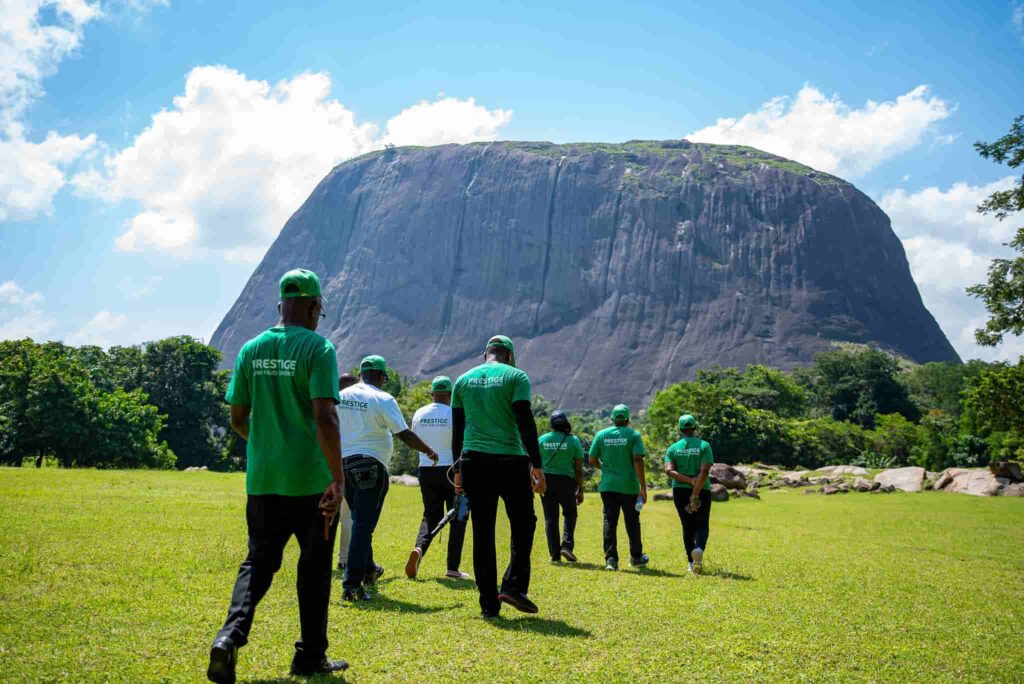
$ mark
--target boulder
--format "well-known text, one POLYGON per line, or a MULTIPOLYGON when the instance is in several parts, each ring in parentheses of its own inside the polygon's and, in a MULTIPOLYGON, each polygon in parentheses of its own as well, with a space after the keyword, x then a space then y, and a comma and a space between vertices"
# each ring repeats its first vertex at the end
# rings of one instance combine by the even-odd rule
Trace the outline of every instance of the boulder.
POLYGON ((825 474, 835 476, 849 475, 856 476, 864 476, 868 475, 867 469, 860 467, 848 465, 835 465, 818 468, 816 472, 824 473, 825 474))
POLYGON ((877 474, 874 479, 882 484, 883 486, 888 485, 900 490, 908 492, 919 492, 923 489, 925 474, 925 469, 920 467, 905 467, 886 470, 877 474))
POLYGON ((872 490, 874 483, 862 477, 857 477, 854 481, 853 487, 856 491, 861 492, 868 492, 872 490))
POLYGON ((989 468, 994 476, 1007 479, 1012 483, 1024 482, 1024 476, 1018 463, 1010 461, 1001 461, 989 463, 989 468))
POLYGON ((419 487, 419 482, 418 478, 410 475, 397 475, 390 478, 391 483, 404 486, 419 487))
POLYGON ((811 472, 806 470, 802 470, 800 471, 792 471, 784 472, 780 479, 781 484, 789 486, 803 486, 810 483, 806 476, 811 472))
POLYGON ((732 466, 722 463, 716 463, 711 466, 710 474, 713 483, 717 482, 723 485, 728 489, 738 490, 742 490, 746 489, 747 484, 745 475, 740 471, 732 466))
POLYGON ((943 476, 948 475, 950 481, 941 489, 948 493, 960 493, 978 496, 996 496, 1003 487, 989 469, 954 469, 943 471, 943 476))
POLYGON ((883 484, 878 482, 874 482, 876 486, 872 489, 871 493, 890 493, 896 491, 896 489, 893 485, 889 484, 883 484))
POLYGON ((727 489, 723 484, 711 484, 710 496, 711 500, 719 502, 729 500, 729 494, 727 489))
POLYGON ((829 484, 825 484, 821 489, 821 493, 824 495, 832 495, 840 492, 841 490, 836 486, 829 484))
POLYGON ((658 492, 653 495, 653 501, 673 501, 673 495, 670 493, 662 492, 658 492))
POLYGON ((748 480, 758 478, 768 477, 779 472, 776 470, 770 470, 765 468, 740 465, 733 466, 733 468, 743 474, 748 480))
POLYGON ((936 479, 933 486, 934 490, 944 490, 949 484, 953 482, 954 476, 960 473, 967 472, 967 469, 957 468, 948 468, 940 473, 936 479))
POLYGON ((1013 496, 1024 497, 1024 483, 1014 483, 1003 488, 999 491, 999 495, 1004 496, 1013 496))

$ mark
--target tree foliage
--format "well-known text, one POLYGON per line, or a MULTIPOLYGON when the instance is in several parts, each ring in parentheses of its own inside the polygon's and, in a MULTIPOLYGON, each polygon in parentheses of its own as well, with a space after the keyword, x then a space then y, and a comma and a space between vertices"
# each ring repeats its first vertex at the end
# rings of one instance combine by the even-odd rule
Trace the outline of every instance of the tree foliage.
POLYGON ((909 420, 915 421, 920 418, 920 411, 911 399, 908 389, 900 377, 900 364, 895 358, 879 350, 867 348, 852 350, 839 350, 818 354, 815 360, 815 392, 822 407, 837 421, 850 421, 867 428, 873 427, 875 414, 899 413, 909 420))

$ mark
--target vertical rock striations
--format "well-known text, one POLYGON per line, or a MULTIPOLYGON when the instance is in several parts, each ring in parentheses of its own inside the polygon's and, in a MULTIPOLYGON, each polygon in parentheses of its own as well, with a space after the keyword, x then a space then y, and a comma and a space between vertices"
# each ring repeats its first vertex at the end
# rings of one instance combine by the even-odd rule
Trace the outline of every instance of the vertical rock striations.
POLYGON ((336 343, 344 367, 368 352, 380 353, 405 373, 422 378, 440 372, 455 374, 477 362, 486 337, 499 331, 517 340, 517 356, 540 392, 564 407, 601 406, 622 400, 640 402, 658 389, 713 364, 763 363, 784 368, 805 364, 836 340, 875 344, 920 362, 957 359, 956 353, 922 303, 900 243, 882 210, 848 182, 751 148, 687 143, 634 141, 622 144, 487 143, 383 150, 336 166, 290 219, 212 338, 230 363, 244 341, 275 321, 276 282, 281 272, 300 265, 320 273, 330 303, 321 331, 336 343))

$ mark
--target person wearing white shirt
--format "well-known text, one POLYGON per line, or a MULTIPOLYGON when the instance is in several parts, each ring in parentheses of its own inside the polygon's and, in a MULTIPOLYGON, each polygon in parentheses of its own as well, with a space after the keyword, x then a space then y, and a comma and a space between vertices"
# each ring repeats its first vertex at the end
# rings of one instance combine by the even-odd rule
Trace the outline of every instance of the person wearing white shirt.
POLYGON ((433 461, 437 460, 437 453, 408 428, 395 399, 382 389, 387 377, 387 364, 383 357, 372 355, 363 359, 360 365, 360 381, 341 392, 338 411, 345 479, 345 499, 352 513, 352 531, 347 561, 343 578, 343 600, 356 601, 372 599, 365 587, 375 583, 385 570, 373 560, 372 539, 390 483, 388 470, 393 452, 393 434, 410 447, 424 453, 433 461))
MULTIPOLYGON (((418 409, 412 418, 412 429, 428 445, 436 451, 438 458, 436 464, 421 452, 418 473, 424 510, 420 528, 414 548, 410 554, 405 570, 408 578, 416 578, 421 561, 428 549, 431 542, 430 532, 438 525, 448 510, 454 509, 456 495, 453 483, 450 479, 453 462, 451 448, 452 414, 450 406, 452 386, 450 378, 446 376, 438 376, 431 382, 431 394, 432 402, 418 409)), ((449 526, 446 577, 454 579, 470 579, 469 575, 459 570, 466 529, 466 522, 453 519, 449 526)))

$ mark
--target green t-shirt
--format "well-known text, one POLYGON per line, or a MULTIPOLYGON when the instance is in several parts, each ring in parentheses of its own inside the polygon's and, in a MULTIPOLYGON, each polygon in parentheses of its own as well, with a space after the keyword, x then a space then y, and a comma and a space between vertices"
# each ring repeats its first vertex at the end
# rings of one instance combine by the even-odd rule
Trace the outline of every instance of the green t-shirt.
POLYGON ((542 459, 542 469, 545 474, 554 474, 575 477, 575 460, 583 460, 583 451, 581 441, 575 436, 556 431, 552 431, 541 436, 538 440, 542 459))
POLYGON ((589 455, 600 459, 602 474, 598 492, 612 492, 635 495, 640 494, 640 484, 635 471, 633 456, 645 454, 645 448, 640 434, 628 426, 619 427, 612 426, 599 431, 591 443, 589 455))
MULTIPOLYGON (((665 464, 672 462, 677 473, 691 477, 695 477, 699 474, 702 463, 714 464, 713 455, 710 444, 697 437, 684 437, 668 448, 665 458, 665 464)), ((691 484, 677 481, 673 479, 670 485, 674 488, 692 488, 691 484)), ((703 489, 711 490, 710 477, 705 481, 703 489)))
POLYGON ((274 494, 288 496, 302 496, 322 493, 333 478, 319 446, 312 408, 312 399, 327 398, 339 402, 337 357, 334 344, 318 334, 301 326, 272 327, 246 343, 239 352, 226 397, 229 404, 251 406, 247 459, 246 490, 249 495, 274 494))
MULTIPOLYGON (((451 405, 453 409, 462 408, 465 414, 464 451, 474 451, 497 454, 526 455, 511 406, 514 401, 530 401, 530 380, 526 373, 512 366, 500 363, 487 363, 469 370, 458 378, 453 389, 451 405)), ((460 455, 452 454, 456 459, 460 455)))

